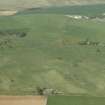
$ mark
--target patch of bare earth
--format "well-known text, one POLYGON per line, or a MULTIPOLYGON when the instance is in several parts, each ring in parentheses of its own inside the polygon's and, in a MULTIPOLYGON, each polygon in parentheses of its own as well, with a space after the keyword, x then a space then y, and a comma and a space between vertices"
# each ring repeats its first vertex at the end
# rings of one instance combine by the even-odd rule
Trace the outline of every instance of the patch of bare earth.
POLYGON ((0 105, 46 105, 47 103, 47 97, 41 96, 0 96, 0 105))
POLYGON ((13 10, 9 11, 0 11, 0 16, 7 16, 14 15, 18 12, 16 10, 12 11, 13 10))

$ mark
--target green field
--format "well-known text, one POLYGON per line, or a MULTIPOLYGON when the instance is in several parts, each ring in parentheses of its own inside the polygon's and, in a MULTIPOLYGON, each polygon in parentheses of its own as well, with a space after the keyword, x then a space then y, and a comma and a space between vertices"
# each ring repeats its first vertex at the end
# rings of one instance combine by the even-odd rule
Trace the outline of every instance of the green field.
POLYGON ((105 103, 105 97, 96 97, 82 96, 51 96, 50 98, 49 96, 48 103, 47 105, 104 105, 105 103))
MULTIPOLYGON (((90 95, 97 96, 95 95, 101 96, 105 96, 105 74, 104 76, 105 70, 105 28, 104 30, 105 24, 105 19, 99 20, 94 20, 78 19, 78 20, 70 18, 66 16, 62 10, 62 14, 58 14, 54 13, 53 14, 47 13, 32 13, 20 14, 13 16, 6 16, 8 17, 2 16, 0 18, 0 94, 11 94, 20 95, 29 94, 33 95, 38 94, 37 88, 43 88, 52 89, 60 92, 64 94, 81 94, 90 95)), ((105 11, 101 11, 102 13, 105 11)))
POLYGON ((99 16, 103 13, 105 13, 105 4, 103 3, 104 4, 99 4, 95 5, 97 4, 89 5, 80 5, 68 6, 70 5, 66 6, 58 6, 44 7, 40 8, 42 7, 37 8, 33 8, 27 9, 19 13, 24 14, 33 14, 37 13, 46 14, 44 13, 51 14, 63 14, 67 15, 65 14, 75 15, 79 15, 94 16, 99 16))

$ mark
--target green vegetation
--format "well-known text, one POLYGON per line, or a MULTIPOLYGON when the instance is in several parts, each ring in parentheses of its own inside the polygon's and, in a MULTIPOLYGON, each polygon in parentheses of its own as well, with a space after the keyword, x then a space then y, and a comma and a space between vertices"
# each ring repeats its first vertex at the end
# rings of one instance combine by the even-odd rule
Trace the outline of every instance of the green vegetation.
POLYGON ((7 47, 5 48, 9 47, 10 48, 15 47, 15 43, 13 42, 15 42, 17 38, 22 38, 26 36, 27 34, 27 30, 25 29, 9 29, 11 30, 7 29, 9 30, 0 30, 0 47, 3 48, 7 47))
POLYGON ((75 15, 79 15, 94 16, 99 16, 103 13, 105 13, 105 4, 96 4, 98 5, 94 4, 92 5, 81 5, 67 6, 54 6, 50 7, 36 8, 27 9, 21 12, 23 14, 27 14, 31 13, 29 14, 37 13, 41 13, 46 14, 44 13, 53 14, 66 14, 75 15))
MULTIPOLYGON (((20 95, 29 94, 39 94, 40 90, 42 94, 43 89, 47 91, 44 92, 54 91, 53 94, 75 94, 82 95, 80 94, 90 95, 97 96, 95 95, 101 96, 105 96, 105 74, 104 76, 105 70, 105 41, 105 19, 98 20, 86 19, 72 19, 64 14, 63 10, 62 13, 58 14, 55 13, 51 14, 47 12, 45 13, 25 13, 27 14, 22 13, 14 16, 6 16, 8 17, 2 16, 0 18, 0 94, 22 94, 20 95)), ((97 14, 96 11, 93 13, 97 14)), ((99 13, 100 9, 98 12, 99 13)))
POLYGON ((46 105, 104 105, 105 103, 105 97, 96 97, 82 96, 52 96, 48 98, 48 104, 46 105))

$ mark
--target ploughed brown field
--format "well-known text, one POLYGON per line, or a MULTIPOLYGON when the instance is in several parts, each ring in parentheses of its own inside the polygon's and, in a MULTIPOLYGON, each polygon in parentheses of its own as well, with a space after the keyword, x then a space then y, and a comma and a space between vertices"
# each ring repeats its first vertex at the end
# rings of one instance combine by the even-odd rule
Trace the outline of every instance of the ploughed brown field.
POLYGON ((47 98, 43 96, 0 96, 0 105, 46 105, 47 103, 47 98))

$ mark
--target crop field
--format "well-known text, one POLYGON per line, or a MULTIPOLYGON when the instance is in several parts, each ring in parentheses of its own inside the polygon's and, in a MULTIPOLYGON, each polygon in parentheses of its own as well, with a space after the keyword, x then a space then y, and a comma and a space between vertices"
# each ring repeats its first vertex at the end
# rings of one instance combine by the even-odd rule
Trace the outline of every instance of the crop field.
POLYGON ((50 98, 49 96, 48 104, 46 105, 104 105, 105 103, 105 97, 93 97, 89 96, 91 97, 87 96, 51 96, 50 98))
MULTIPOLYGON (((54 14, 48 13, 29 13, 27 10, 27 13, 22 13, 12 16, 0 16, 0 95, 33 95, 42 94, 43 90, 45 95, 50 89, 50 94, 63 94, 67 95, 69 94, 101 96, 105 96, 105 74, 104 76, 105 70, 105 30, 105 19, 74 19, 66 16, 63 11, 59 14, 53 13, 54 14)), ((101 14, 105 12, 100 10, 99 10, 101 14)), ((96 5, 95 10, 99 9, 96 5)), ((88 12, 87 15, 88 17, 88 12)))
POLYGON ((0 105, 46 105, 46 101, 47 101, 46 97, 40 96, 0 96, 0 105))

